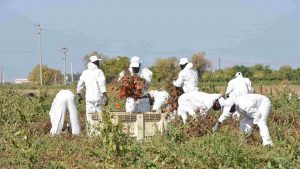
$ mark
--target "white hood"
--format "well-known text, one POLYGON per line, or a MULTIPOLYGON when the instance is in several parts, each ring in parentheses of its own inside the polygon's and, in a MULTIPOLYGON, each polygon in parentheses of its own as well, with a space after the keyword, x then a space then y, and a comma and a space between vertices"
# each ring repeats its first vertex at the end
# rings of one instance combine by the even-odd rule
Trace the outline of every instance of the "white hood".
POLYGON ((193 69, 193 65, 192 63, 188 63, 184 69, 180 71, 179 75, 178 76, 177 80, 173 81, 173 83, 172 84, 177 87, 182 87, 185 93, 190 92, 198 91, 198 76, 197 72, 193 69))
POLYGON ((89 62, 87 65, 88 69, 98 69, 98 66, 93 63, 89 62))
POLYGON ((192 69, 193 67, 193 63, 188 63, 184 69, 192 69))

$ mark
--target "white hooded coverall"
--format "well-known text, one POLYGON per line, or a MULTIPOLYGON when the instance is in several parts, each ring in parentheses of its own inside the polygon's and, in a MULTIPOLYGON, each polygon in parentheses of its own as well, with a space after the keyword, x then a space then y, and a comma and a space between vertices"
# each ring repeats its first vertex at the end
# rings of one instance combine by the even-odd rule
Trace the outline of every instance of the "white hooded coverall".
POLYGON ((230 80, 227 87, 226 94, 229 94, 230 97, 236 97, 244 94, 253 93, 253 89, 251 85, 251 81, 247 78, 245 78, 241 75, 237 75, 234 79, 230 80))
POLYGON ((81 134, 80 133, 80 123, 78 117, 78 113, 74 100, 74 95, 71 91, 67 90, 62 90, 57 93, 57 94, 52 103, 51 109, 49 113, 52 127, 50 131, 51 135, 60 134, 62 131, 65 115, 67 111, 69 112, 72 134, 77 135, 81 134))
POLYGON ((177 87, 182 87, 184 91, 184 93, 192 92, 194 91, 198 91, 198 86, 197 88, 198 82, 198 76, 197 72, 193 69, 193 65, 192 63, 188 63, 184 69, 180 71, 180 72, 176 81, 173 81, 173 85, 177 87))
MULTIPOLYGON (((242 95, 246 94, 253 93, 253 89, 251 85, 251 81, 247 78, 245 78, 240 74, 237 73, 236 77, 233 79, 229 81, 226 92, 226 95, 229 94, 229 98, 226 100, 231 100, 227 102, 233 102, 234 98, 235 98, 242 95)), ((237 118, 239 118, 240 115, 236 112, 237 113, 233 113, 233 116, 237 118)), ((228 107, 225 107, 224 110, 230 110, 230 109, 232 105, 228 105, 228 107)))
MULTIPOLYGON (((265 96, 258 94, 245 94, 247 95, 242 95, 235 98, 234 103, 236 107, 237 112, 241 114, 243 116, 240 122, 240 132, 252 133, 252 124, 254 124, 258 125, 263 142, 263 145, 272 145, 272 141, 270 137, 268 128, 267 123, 268 117, 271 110, 271 103, 269 98, 265 96)), ((218 121, 222 123, 231 116, 231 113, 228 111, 223 111, 223 112, 218 121)), ((220 102, 220 105, 223 106, 226 104, 226 100, 225 102, 220 102)))
POLYGON ((210 94, 203 92, 188 92, 190 93, 185 93, 179 97, 178 102, 179 105, 178 110, 178 116, 179 114, 182 118, 184 123, 186 122, 188 114, 194 117, 196 116, 196 112, 199 112, 199 115, 204 116, 206 116, 207 112, 212 108, 214 103, 217 99, 221 97, 221 94, 210 94))
MULTIPOLYGON (((126 102, 125 109, 126 107, 126 112, 139 112, 141 113, 150 111, 150 103, 149 98, 146 97, 147 96, 148 92, 147 94, 148 87, 152 79, 152 75, 153 75, 152 71, 147 68, 143 68, 136 74, 147 81, 144 87, 142 97, 144 97, 146 98, 142 98, 135 101, 132 97, 126 98, 126 102)), ((119 74, 119 81, 124 77, 125 73, 124 71, 119 74)), ((131 66, 130 65, 129 71, 132 75, 133 73, 131 66)))
POLYGON ((88 69, 83 71, 82 75, 80 77, 77 87, 77 93, 80 93, 84 86, 86 87, 86 112, 87 122, 91 129, 89 132, 91 134, 96 130, 92 129, 95 128, 98 124, 98 120, 93 120, 92 118, 95 113, 100 113, 101 111, 100 102, 101 104, 102 93, 106 92, 106 88, 105 86, 106 80, 104 74, 102 70, 98 68, 99 67, 91 62, 87 64, 88 69))

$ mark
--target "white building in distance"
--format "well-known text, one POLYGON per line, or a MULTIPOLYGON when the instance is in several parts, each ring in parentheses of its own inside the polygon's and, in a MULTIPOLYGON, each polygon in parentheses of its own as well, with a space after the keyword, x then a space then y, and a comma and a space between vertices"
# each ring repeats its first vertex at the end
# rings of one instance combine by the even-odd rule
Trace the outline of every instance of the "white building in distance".
POLYGON ((27 79, 15 79, 14 83, 17 84, 21 84, 27 83, 31 82, 27 79))

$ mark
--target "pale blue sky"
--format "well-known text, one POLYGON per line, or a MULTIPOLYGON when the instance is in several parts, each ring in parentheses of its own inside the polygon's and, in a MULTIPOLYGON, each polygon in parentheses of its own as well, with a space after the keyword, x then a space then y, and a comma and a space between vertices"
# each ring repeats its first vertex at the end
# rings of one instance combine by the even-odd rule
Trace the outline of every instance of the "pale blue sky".
POLYGON ((251 65, 261 63, 269 65, 273 68, 277 68, 282 65, 289 64, 294 67, 299 67, 300 63, 300 17, 299 2, 291 0, 254 0, 248 1, 228 0, 224 1, 176 0, 153 0, 149 1, 139 0, 109 0, 105 1, 99 0, 4 0, 0 0, 0 65, 4 65, 7 80, 27 77, 29 72, 38 62, 38 43, 35 24, 41 24, 43 28, 42 37, 44 63, 50 66, 61 70, 63 69, 62 54, 59 49, 63 47, 69 47, 68 60, 73 62, 75 72, 80 72, 84 69, 80 58, 86 54, 95 50, 110 56, 124 55, 128 56, 137 55, 141 57, 146 65, 151 65, 156 58, 173 56, 180 57, 187 57, 198 51, 205 51, 207 58, 211 60, 215 69, 218 65, 218 57, 222 57, 221 66, 225 67, 237 64, 251 65))

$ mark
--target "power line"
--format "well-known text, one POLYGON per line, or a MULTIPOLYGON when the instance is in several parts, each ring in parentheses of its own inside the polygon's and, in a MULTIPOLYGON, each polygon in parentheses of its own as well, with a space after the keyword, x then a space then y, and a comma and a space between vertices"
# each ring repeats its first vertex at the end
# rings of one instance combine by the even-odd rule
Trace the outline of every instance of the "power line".
POLYGON ((0 81, 1 79, 0 84, 1 82, 3 86, 4 84, 4 68, 5 67, 1 66, 1 72, 0 77, 1 75, 0 81))
POLYGON ((33 50, 8 50, 4 51, 0 51, 0 54, 18 54, 21 53, 19 54, 28 53, 36 53, 39 51, 33 50))

